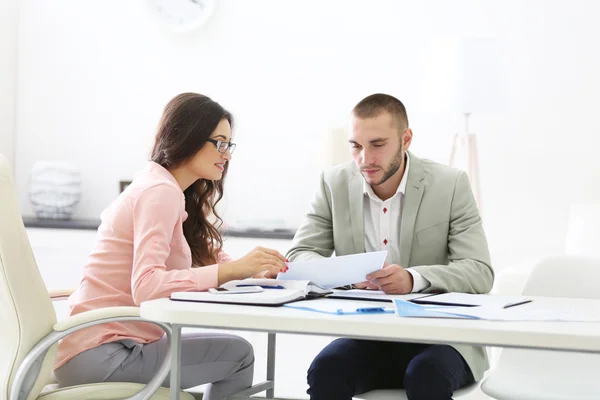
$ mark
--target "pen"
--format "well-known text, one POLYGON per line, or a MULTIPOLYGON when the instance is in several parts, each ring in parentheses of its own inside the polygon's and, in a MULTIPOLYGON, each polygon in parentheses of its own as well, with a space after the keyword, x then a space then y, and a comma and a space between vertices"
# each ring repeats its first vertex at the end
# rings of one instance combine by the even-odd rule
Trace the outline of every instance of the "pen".
POLYGON ((532 302, 534 300, 521 300, 523 301, 512 302, 514 303, 509 303, 503 306, 503 309, 505 309, 516 306, 532 302))
POLYGON ((241 285, 236 285, 236 287, 244 287, 259 286, 264 289, 285 289, 285 287, 280 285, 255 285, 243 284, 239 284, 241 285))
POLYGON ((388 311, 385 308, 381 307, 366 307, 364 308, 358 308, 355 310, 359 313, 379 313, 388 311))
POLYGON ((336 310, 338 315, 339 314, 350 314, 373 313, 394 313, 394 310, 392 308, 384 307, 363 307, 365 308, 347 309, 345 310, 341 308, 336 310))

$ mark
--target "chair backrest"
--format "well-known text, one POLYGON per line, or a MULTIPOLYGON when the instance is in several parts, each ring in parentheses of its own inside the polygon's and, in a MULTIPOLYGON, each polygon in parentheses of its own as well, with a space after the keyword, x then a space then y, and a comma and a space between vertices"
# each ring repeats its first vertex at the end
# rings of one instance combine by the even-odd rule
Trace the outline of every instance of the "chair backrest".
POLYGON ((570 256, 556 256, 543 259, 534 267, 528 278, 522 291, 523 295, 532 296, 560 297, 592 299, 600 299, 600 290, 598 290, 597 285, 600 280, 600 258, 594 258, 582 256, 570 256))
MULTIPOLYGON (((18 205, 16 191, 10 167, 6 158, 0 153, 0 322, 0 398, 7 399, 16 371, 24 358, 36 343, 49 333, 56 322, 56 315, 46 288, 38 269, 28 239, 18 205)), ((35 399, 49 378, 56 355, 56 345, 46 355, 41 363, 39 373, 35 379, 35 383, 27 399, 35 399)))
POLYGON ((565 254, 592 257, 600 257, 600 204, 571 204, 569 207, 569 215, 565 245, 565 254))

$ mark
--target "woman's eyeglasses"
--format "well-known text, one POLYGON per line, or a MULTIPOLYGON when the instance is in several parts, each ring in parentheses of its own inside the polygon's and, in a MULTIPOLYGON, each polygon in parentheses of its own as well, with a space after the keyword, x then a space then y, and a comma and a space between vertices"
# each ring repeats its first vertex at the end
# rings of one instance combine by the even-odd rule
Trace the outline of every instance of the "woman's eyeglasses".
POLYGON ((227 142, 218 140, 211 139, 207 139, 207 141, 212 143, 216 146, 218 151, 221 153, 226 153, 228 149, 231 155, 232 154, 233 154, 236 144, 231 142, 227 142))

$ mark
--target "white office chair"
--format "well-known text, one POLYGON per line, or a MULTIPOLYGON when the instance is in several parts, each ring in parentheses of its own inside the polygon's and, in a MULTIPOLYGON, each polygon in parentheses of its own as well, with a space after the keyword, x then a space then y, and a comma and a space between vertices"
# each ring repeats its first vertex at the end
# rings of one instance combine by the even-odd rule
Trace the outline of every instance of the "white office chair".
MULTIPOLYGON (((497 400, 581 400, 600 399, 600 382, 598 378, 598 367, 600 363, 600 355, 551 351, 511 349, 504 349, 501 353, 497 365, 481 385, 482 391, 497 400)), ((598 284, 600 280, 600 259, 571 256, 558 256, 543 260, 536 265, 526 282, 522 294, 528 296, 562 297, 573 298, 600 299, 598 284)))
MULTIPOLYGON (((76 330, 106 322, 129 320, 141 321, 138 307, 119 307, 100 309, 80 314, 57 322, 51 299, 37 268, 18 207, 15 187, 7 160, 0 153, 0 320, 3 324, 0 328, 0 399, 19 400, 69 400, 82 399, 91 400, 136 399, 169 400, 168 388, 159 388, 169 372, 169 355, 158 372, 148 385, 128 383, 103 383, 61 388, 52 385, 51 374, 56 355, 56 342, 76 330)), ((170 337, 170 326, 163 324, 156 324, 163 328, 170 337)), ((192 395, 182 392, 181 399, 193 400, 192 395)))
MULTIPOLYGON (((355 396, 352 398, 355 400, 407 400, 406 394, 404 390, 398 389, 389 389, 384 390, 374 390, 364 394, 355 396)), ((479 385, 478 381, 462 389, 460 389, 454 392, 453 397, 454 399, 458 399, 462 396, 466 396, 468 394, 473 392, 479 385)))

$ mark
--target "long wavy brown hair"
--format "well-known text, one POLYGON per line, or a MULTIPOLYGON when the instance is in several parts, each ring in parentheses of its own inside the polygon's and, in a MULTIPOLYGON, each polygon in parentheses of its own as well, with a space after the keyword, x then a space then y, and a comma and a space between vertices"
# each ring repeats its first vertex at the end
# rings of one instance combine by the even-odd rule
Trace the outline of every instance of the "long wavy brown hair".
MULTIPOLYGON (((159 123, 151 156, 151 160, 169 170, 176 168, 192 159, 205 144, 220 122, 225 119, 233 126, 233 116, 219 104, 208 97, 197 93, 182 93, 173 98, 166 106, 159 123)), ((218 229, 224 223, 215 208, 223 196, 224 183, 229 164, 226 162, 221 179, 216 181, 199 179, 184 191, 185 201, 185 207, 188 217, 183 224, 184 235, 191 249, 193 266, 198 267, 216 263, 218 254, 222 247, 223 241, 218 229), (214 224, 209 220, 213 217, 217 220, 214 224)))

